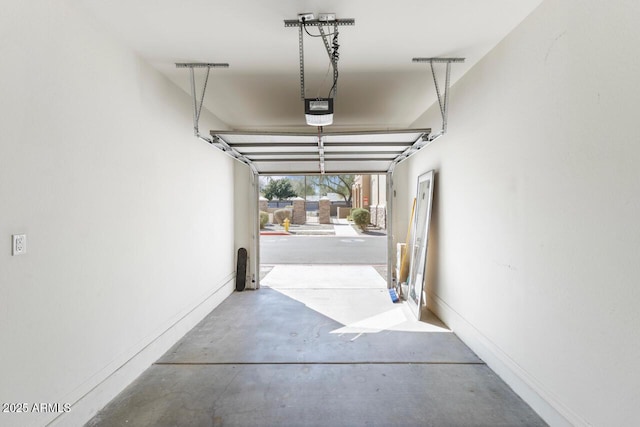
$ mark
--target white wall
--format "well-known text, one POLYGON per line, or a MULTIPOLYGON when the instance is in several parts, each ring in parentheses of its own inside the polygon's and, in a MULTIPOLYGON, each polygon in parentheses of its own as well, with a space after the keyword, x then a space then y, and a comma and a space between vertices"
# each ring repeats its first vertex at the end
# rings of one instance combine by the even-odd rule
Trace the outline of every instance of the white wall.
MULTIPOLYGON (((233 161, 192 135, 190 98, 65 1, 34 0, 4 4, 0 20, 0 253, 0 402, 51 403, 72 403, 74 407, 58 421, 61 425, 79 425, 107 402, 232 291, 234 270, 233 189, 233 161), (18 233, 27 233, 27 255, 11 256, 10 237, 18 233)), ((0 425, 42 425, 57 417, 57 413, 0 415, 0 425)), ((202 125, 203 129, 226 127, 209 114, 202 125)))
MULTIPOLYGON (((399 220, 394 230, 404 232, 417 175, 431 169, 437 170, 434 227, 430 246, 428 284, 431 307, 552 425, 640 426, 640 286, 640 222, 640 134, 638 130, 640 58, 640 3, 631 1, 547 0, 502 42, 456 84, 451 97, 449 133, 400 167, 397 180, 399 220), (408 195, 401 183, 408 184, 408 195)), ((434 107, 412 126, 440 126, 434 107)))

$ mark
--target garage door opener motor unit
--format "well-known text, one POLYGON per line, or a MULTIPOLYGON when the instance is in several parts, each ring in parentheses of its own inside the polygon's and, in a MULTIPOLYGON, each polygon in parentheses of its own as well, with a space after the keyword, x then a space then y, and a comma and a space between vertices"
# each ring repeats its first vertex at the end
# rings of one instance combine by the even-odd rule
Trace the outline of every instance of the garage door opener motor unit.
POLYGON ((333 123, 333 98, 316 98, 318 99, 305 98, 305 115, 307 124, 314 126, 327 126, 333 123))

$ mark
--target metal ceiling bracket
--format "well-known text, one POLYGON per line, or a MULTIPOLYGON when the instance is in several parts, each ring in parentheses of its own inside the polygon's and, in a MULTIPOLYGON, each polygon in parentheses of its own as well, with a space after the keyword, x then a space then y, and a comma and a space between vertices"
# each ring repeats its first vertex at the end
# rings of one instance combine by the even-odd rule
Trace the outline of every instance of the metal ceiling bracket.
POLYGON ((413 58, 411 62, 424 63, 429 63, 431 70, 442 119, 442 127, 440 133, 430 136, 428 141, 432 141, 447 133, 450 80, 450 75, 451 63, 460 63, 464 62, 465 58, 413 58), (446 63, 446 72, 445 79, 444 94, 442 94, 434 68, 434 63, 446 63))
POLYGON ((227 63, 176 63, 176 68, 229 68, 229 64, 227 63))
POLYGON ((304 54, 303 31, 303 25, 300 21, 299 26, 299 57, 300 77, 301 97, 304 101, 305 96, 305 92, 304 69, 304 54))
POLYGON ((254 174, 258 173, 256 168, 251 161, 237 151, 220 138, 216 137, 201 135, 199 129, 199 121, 205 97, 210 71, 211 68, 229 68, 229 63, 176 63, 176 68, 189 68, 191 92, 193 103, 193 127, 194 135, 200 139, 209 143, 222 151, 231 157, 249 166, 254 174), (206 73, 202 91, 199 97, 196 89, 195 68, 206 68, 206 73))
POLYGON ((432 142, 436 139, 444 135, 447 131, 450 81, 450 72, 452 63, 461 63, 465 61, 465 58, 413 58, 411 62, 424 63, 429 63, 430 65, 435 88, 442 120, 442 127, 440 132, 436 134, 424 133, 408 148, 394 160, 390 167, 388 172, 392 174, 396 166, 432 142), (446 71, 444 89, 444 94, 441 92, 434 68, 434 63, 446 63, 446 71))
POLYGON ((334 34, 337 34, 338 26, 351 26, 355 25, 355 19, 337 19, 333 21, 327 21, 311 20, 303 22, 298 20, 284 20, 285 27, 298 27, 299 49, 300 88, 301 90, 301 99, 305 100, 304 54, 304 26, 317 26, 326 49, 333 69, 334 81, 335 83, 330 94, 335 98, 337 91, 337 82, 338 74, 337 61, 334 54, 334 50, 330 45, 323 27, 333 25, 334 30, 334 34))
MULTIPOLYGON (((229 68, 229 63, 176 63, 176 68, 188 68, 190 73, 191 92, 193 101, 193 125, 194 135, 202 139, 202 137, 199 132, 199 121, 207 86, 210 70, 212 68, 229 68), (202 92, 199 103, 196 90, 195 73, 193 68, 206 68, 206 75, 202 92)), ((205 140, 211 143, 211 141, 205 138, 205 140)))
MULTIPOLYGON (((305 25, 310 26, 321 26, 333 24, 339 26, 351 26, 355 25, 355 19, 337 19, 333 21, 329 21, 309 20, 305 21, 305 25)), ((300 21, 297 19, 293 20, 284 20, 284 27, 299 27, 300 21)))

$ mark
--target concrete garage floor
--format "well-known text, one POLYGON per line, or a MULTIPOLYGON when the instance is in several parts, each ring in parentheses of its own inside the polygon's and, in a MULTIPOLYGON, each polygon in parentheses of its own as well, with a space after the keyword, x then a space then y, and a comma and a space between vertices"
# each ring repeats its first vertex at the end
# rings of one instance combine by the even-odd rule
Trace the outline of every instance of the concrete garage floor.
POLYGON ((404 305, 391 302, 383 279, 369 266, 295 266, 277 265, 264 277, 262 289, 233 294, 91 420, 87 426, 513 426, 542 426, 546 424, 466 346, 433 315, 418 323, 404 305))

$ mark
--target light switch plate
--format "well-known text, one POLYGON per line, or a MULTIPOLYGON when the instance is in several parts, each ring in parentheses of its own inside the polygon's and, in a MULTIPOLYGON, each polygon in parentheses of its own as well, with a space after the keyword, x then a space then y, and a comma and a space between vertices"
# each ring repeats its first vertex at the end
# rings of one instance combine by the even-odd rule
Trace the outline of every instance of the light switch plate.
POLYGON ((12 254, 13 256, 25 254, 26 252, 26 234, 19 234, 17 235, 12 235, 12 254))

